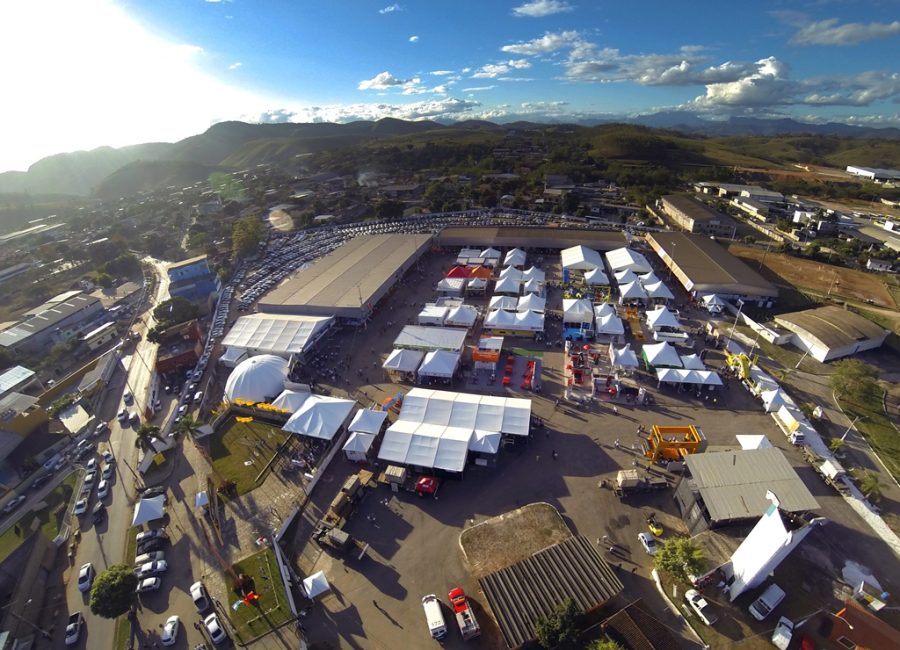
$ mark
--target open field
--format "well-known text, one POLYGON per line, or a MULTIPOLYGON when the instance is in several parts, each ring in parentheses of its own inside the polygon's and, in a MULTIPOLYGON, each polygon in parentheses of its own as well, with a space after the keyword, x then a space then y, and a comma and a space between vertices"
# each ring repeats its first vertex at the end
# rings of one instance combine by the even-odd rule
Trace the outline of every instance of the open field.
MULTIPOLYGON (((238 635, 245 642, 281 625, 293 618, 282 583, 273 550, 265 549, 244 559, 232 567, 235 573, 249 576, 252 581, 253 591, 260 596, 255 604, 240 606, 230 613, 230 619, 238 635)), ((232 592, 229 597, 237 600, 238 596, 232 592)))
POLYGON ((900 436, 892 426, 882 407, 880 390, 878 395, 872 397, 863 403, 854 402, 844 398, 840 398, 841 405, 848 417, 854 420, 859 417, 855 428, 862 433, 866 440, 879 456, 888 470, 895 479, 900 478, 900 436))
POLYGON ((67 505, 71 497, 78 476, 78 472, 73 472, 44 497, 45 506, 39 510, 30 512, 23 515, 16 526, 12 527, 0 536, 0 561, 4 560, 31 535, 35 519, 39 522, 38 530, 46 537, 51 540, 58 535, 62 524, 67 505))
POLYGON ((255 479, 281 444, 286 440, 289 434, 281 430, 278 426, 254 420, 244 423, 231 419, 218 431, 209 437, 209 455, 218 479, 222 481, 233 480, 237 485, 237 495, 244 494, 252 490, 256 485, 255 479))
POLYGON ((770 252, 735 244, 729 245, 729 252, 749 263, 752 268, 757 269, 768 279, 777 283, 787 283, 823 295, 830 291, 833 296, 861 302, 872 300, 879 306, 896 310, 896 304, 889 289, 878 276, 859 271, 799 258, 784 254, 770 252), (763 260, 762 269, 758 268, 763 260))

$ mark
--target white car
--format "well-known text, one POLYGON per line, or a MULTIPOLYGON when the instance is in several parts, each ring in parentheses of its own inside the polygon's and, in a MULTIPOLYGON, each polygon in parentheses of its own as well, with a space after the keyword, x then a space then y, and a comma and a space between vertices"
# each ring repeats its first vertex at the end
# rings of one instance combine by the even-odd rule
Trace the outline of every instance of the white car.
POLYGON ((103 466, 101 473, 101 478, 108 481, 111 477, 113 472, 113 465, 107 464, 103 466))
POLYGON ((96 469, 97 465, 97 459, 93 457, 89 459, 86 465, 87 471, 88 469, 91 473, 92 472, 96 469))
POLYGON ((772 643, 780 650, 787 650, 791 642, 794 628, 794 623, 789 619, 781 616, 773 632, 772 639, 772 643))
POLYGON ((80 516, 86 513, 88 505, 88 501, 85 497, 77 501, 74 507, 73 513, 77 516, 80 516))
POLYGON ((707 626, 712 626, 717 622, 718 618, 712 607, 704 597, 696 589, 691 589, 685 592, 685 599, 698 618, 707 626))
POLYGON ((92 487, 93 483, 96 478, 96 472, 92 471, 88 471, 84 478, 84 485, 92 487))
POLYGON ((227 636, 224 630, 221 626, 218 618, 216 614, 212 613, 204 619, 203 623, 213 642, 213 643, 218 644, 224 641, 227 637, 227 636))
POLYGON ((78 576, 78 588, 81 593, 90 590, 94 576, 94 568, 90 562, 81 566, 78 576))
POLYGON ((161 643, 165 646, 171 646, 175 644, 178 634, 180 626, 180 619, 176 614, 167 619, 161 634, 161 643))
POLYGON ((140 566, 136 571, 137 577, 140 579, 166 572, 168 567, 166 560, 160 560, 146 563, 140 566))
POLYGON ((658 548, 658 544, 652 535, 645 532, 638 533, 638 538, 647 555, 654 556, 656 553, 658 548))
POLYGON ((207 592, 202 582, 198 581, 190 586, 190 593, 198 613, 202 614, 204 612, 210 607, 210 603, 207 592))
POLYGON ((109 481, 106 479, 102 479, 98 484, 98 495, 97 495, 99 499, 103 499, 108 496, 109 492, 109 481))
POLYGON ((156 551, 142 554, 136 557, 134 563, 136 568, 137 568, 149 562, 161 561, 165 559, 165 555, 163 551, 156 551))
POLYGON ((102 458, 106 464, 111 465, 115 462, 115 458, 110 450, 106 450, 102 452, 102 458))
POLYGON ((157 590, 161 587, 161 582, 160 578, 156 577, 149 577, 139 582, 136 591, 138 593, 143 593, 157 590))
POLYGON ((70 614, 65 631, 65 645, 70 646, 74 645, 79 641, 81 629, 84 623, 84 618, 80 611, 71 615, 70 614))

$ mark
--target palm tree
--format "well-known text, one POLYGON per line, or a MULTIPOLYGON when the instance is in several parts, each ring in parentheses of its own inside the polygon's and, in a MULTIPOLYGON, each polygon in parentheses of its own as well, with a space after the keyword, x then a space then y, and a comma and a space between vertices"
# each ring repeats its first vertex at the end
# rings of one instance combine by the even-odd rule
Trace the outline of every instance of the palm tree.
POLYGON ((185 415, 178 423, 175 429, 176 432, 180 434, 192 434, 200 424, 190 415, 185 415))
POLYGON ((159 426, 147 424, 145 423, 139 427, 136 433, 135 446, 142 450, 148 450, 150 447, 150 442, 151 438, 157 435, 160 430, 159 426))

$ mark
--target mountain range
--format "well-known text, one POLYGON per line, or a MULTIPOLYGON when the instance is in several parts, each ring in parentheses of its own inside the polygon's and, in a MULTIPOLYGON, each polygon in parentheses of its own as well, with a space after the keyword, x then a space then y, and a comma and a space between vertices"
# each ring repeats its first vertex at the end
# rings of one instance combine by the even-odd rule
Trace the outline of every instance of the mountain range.
MULTIPOLYGON (((416 137, 424 133, 451 136, 465 131, 469 137, 500 137, 511 129, 545 130, 558 129, 560 124, 521 122, 502 124, 480 121, 440 123, 432 121, 406 121, 388 118, 375 121, 360 121, 343 124, 309 123, 250 124, 241 122, 225 122, 214 125, 204 132, 173 143, 147 143, 117 148, 101 147, 93 150, 57 154, 37 161, 25 172, 0 172, 0 194, 58 194, 115 198, 170 185, 187 184, 206 178, 212 170, 237 170, 261 163, 288 165, 301 155, 395 138, 416 137)), ((729 141, 734 136, 772 137, 789 135, 847 139, 847 143, 812 146, 806 142, 786 158, 792 162, 815 162, 814 156, 849 151, 854 164, 877 166, 900 166, 900 129, 861 127, 838 123, 810 124, 787 119, 736 118, 725 121, 707 121, 692 113, 675 111, 651 114, 628 119, 586 122, 572 126, 587 131, 589 137, 602 137, 604 130, 627 125, 635 129, 648 129, 658 138, 673 138, 684 144, 684 136, 703 144, 715 138, 715 150, 728 149, 743 155, 748 145, 745 138, 729 141)), ((780 160, 785 148, 781 137, 772 156, 754 154, 763 160, 780 160)), ((844 164, 844 157, 825 161, 838 165, 844 164)), ((753 149, 764 152, 764 142, 757 142, 753 149)), ((712 165, 718 162, 716 155, 706 158, 712 165)), ((620 157, 629 158, 627 150, 620 157)))

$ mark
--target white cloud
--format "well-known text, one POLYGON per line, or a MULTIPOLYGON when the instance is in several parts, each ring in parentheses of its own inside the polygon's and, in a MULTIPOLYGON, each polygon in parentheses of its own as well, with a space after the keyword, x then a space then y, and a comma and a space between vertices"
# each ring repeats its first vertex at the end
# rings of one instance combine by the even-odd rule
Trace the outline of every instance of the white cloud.
POLYGON ((387 6, 379 10, 379 14, 387 14, 402 11, 403 7, 400 5, 395 3, 387 6))
POLYGON ((470 93, 472 92, 476 92, 489 91, 498 87, 495 85, 489 85, 487 86, 482 86, 463 88, 460 91, 470 93))
POLYGON ((419 36, 417 35, 413 35, 409 37, 408 41, 412 43, 415 43, 419 41, 419 36))
POLYGON ((900 21, 895 21, 888 23, 849 23, 839 24, 838 19, 834 18, 815 22, 802 26, 792 38, 790 42, 801 45, 853 45, 863 42, 893 36, 900 35, 900 21))
POLYGON ((235 62, 231 64, 228 67, 229 70, 234 70, 239 68, 242 66, 242 62, 235 62))
POLYGON ((699 107, 729 106, 752 107, 782 105, 794 102, 793 96, 796 90, 796 84, 788 79, 789 67, 783 62, 772 56, 756 62, 756 71, 738 80, 724 83, 715 83, 706 86, 706 94, 695 99, 693 104, 699 107))
POLYGON ((887 73, 870 71, 848 77, 830 77, 801 81, 801 89, 806 92, 798 98, 801 104, 867 106, 874 102, 900 96, 900 73, 887 73))
POLYGON ((494 78, 507 73, 514 69, 526 69, 531 67, 531 63, 525 59, 516 59, 497 64, 488 64, 484 65, 472 74, 472 78, 494 78))
POLYGON ((555 14, 569 12, 573 11, 574 7, 566 2, 559 0, 531 0, 513 9, 513 14, 518 17, 542 17, 555 14))
POLYGON ((445 76, 453 74, 453 71, 449 70, 433 70, 435 71, 430 71, 429 74, 436 76, 445 76))
POLYGON ((577 31, 563 31, 554 33, 548 32, 542 36, 531 40, 508 45, 501 47, 501 51, 508 53, 524 55, 532 55, 545 54, 571 47, 582 41, 581 37, 577 31))
POLYGON ((359 81, 358 90, 383 90, 397 86, 402 86, 406 81, 396 77, 389 72, 385 71, 378 74, 371 79, 359 81))
POLYGON ((242 115, 244 121, 257 122, 262 118, 273 116, 282 121, 322 123, 320 122, 343 123, 361 120, 376 120, 388 117, 409 120, 438 119, 469 119, 478 115, 472 111, 481 106, 480 102, 455 98, 444 98, 438 100, 424 101, 402 104, 376 103, 341 104, 322 106, 305 106, 293 109, 279 109, 257 114, 242 115))

